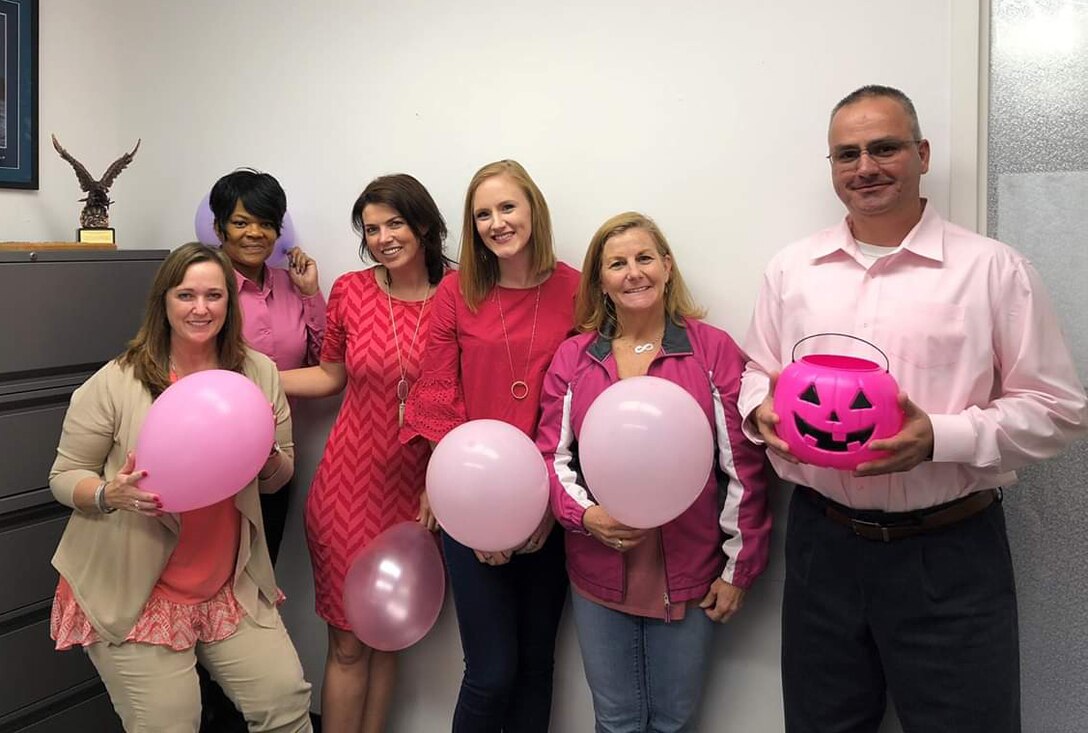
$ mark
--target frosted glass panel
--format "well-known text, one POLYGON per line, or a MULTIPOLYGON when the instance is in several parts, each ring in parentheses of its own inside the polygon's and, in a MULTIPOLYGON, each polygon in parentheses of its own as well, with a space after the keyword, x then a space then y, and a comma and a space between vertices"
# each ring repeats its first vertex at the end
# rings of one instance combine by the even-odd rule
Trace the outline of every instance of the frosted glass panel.
MULTIPOLYGON (((1083 0, 991 0, 988 227, 990 235, 1007 242, 1030 256, 1049 286, 1083 380, 1088 374, 1088 131, 1088 3, 1083 0)), ((1019 590, 1021 643, 1023 730, 1028 733, 1081 733, 1088 728, 1088 618, 1088 458, 1088 447, 1082 442, 1059 458, 1021 472, 1020 483, 1005 491, 1005 504, 1019 590)))

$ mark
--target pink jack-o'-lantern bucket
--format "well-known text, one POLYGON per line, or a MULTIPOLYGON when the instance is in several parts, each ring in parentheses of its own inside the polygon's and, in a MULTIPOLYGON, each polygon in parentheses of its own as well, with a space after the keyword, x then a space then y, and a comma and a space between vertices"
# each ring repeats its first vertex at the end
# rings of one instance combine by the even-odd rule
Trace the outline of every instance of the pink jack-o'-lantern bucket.
POLYGON ((852 470, 864 462, 884 457, 887 453, 869 450, 870 441, 895 436, 901 429, 904 417, 897 401, 899 386, 889 372, 889 364, 885 353, 869 342, 849 334, 822 333, 804 337, 793 347, 792 362, 780 374, 774 392, 774 409, 779 417, 777 432, 799 460, 816 466, 852 470), (807 340, 819 336, 841 336, 866 343, 885 358, 885 367, 867 359, 835 354, 809 354, 797 359, 797 347, 807 340))

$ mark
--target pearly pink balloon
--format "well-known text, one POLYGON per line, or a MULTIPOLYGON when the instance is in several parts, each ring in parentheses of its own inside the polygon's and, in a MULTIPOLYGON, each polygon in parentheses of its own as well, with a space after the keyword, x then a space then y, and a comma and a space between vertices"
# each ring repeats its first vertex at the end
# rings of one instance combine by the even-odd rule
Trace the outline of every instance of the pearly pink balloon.
POLYGON ((532 440, 516 427, 498 420, 472 420, 451 430, 436 446, 429 461, 426 482, 431 508, 444 531, 460 543, 479 551, 502 551, 518 547, 526 541, 540 523, 548 504, 548 478, 543 459, 532 440))
POLYGON ((361 550, 350 566, 344 581, 344 600, 346 617, 355 635, 366 645, 382 651, 397 651, 408 647, 421 640, 434 625, 443 604, 445 588, 445 575, 442 559, 433 535, 416 522, 402 522, 387 529, 361 550))
POLYGON ((224 370, 205 370, 185 377, 169 387, 152 403, 140 431, 135 448, 136 468, 149 472, 140 482, 140 488, 160 494, 164 511, 179 512, 205 507, 234 495, 254 479, 267 459, 274 442, 275 420, 267 398, 257 385, 241 374, 224 370))
MULTIPOLYGON (((204 244, 217 247, 221 244, 215 228, 214 216, 210 206, 209 194, 206 194, 199 203, 194 218, 194 228, 197 240, 204 244)), ((285 212, 280 234, 266 263, 269 267, 286 267, 287 252, 295 246, 297 237, 292 219, 289 212, 285 212)))
POLYGON ((706 414, 693 397, 678 385, 658 377, 640 376, 621 380, 603 391, 588 409, 578 436, 580 466, 588 488, 600 505, 615 519, 633 528, 651 528, 661 526, 683 513, 702 492, 712 469, 714 451, 713 436, 706 414))

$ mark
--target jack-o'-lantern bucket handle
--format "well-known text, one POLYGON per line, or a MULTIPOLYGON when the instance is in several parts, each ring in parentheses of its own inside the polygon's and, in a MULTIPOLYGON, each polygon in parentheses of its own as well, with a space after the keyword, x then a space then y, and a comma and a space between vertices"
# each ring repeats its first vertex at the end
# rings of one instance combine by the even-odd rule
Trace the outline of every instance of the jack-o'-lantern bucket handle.
POLYGON ((871 342, 862 338, 849 334, 834 332, 822 332, 809 335, 802 338, 795 343, 791 353, 791 361, 797 361, 796 352, 798 347, 806 341, 815 338, 826 336, 835 336, 847 338, 862 342, 872 348, 882 356, 885 362, 885 372, 890 372, 890 361, 887 355, 881 349, 871 342))

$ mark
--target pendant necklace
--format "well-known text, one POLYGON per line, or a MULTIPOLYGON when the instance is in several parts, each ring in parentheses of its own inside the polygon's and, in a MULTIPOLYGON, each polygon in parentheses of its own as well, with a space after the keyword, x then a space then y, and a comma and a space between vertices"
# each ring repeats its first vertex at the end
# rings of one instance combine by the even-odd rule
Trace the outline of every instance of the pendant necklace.
POLYGON ((392 307, 391 289, 393 285, 387 271, 386 280, 387 287, 386 292, 388 309, 396 351, 398 364, 399 378, 395 389, 398 402, 398 427, 403 427, 407 400, 410 390, 410 386, 407 377, 407 362, 411 357, 419 331, 422 319, 431 291, 431 286, 429 282, 424 297, 418 316, 408 353, 402 359, 397 330, 396 323, 392 307))
POLYGON ((518 379, 516 374, 501 300, 500 288, 495 287, 495 298, 498 304, 504 339, 510 367, 512 381, 510 391, 514 399, 518 401, 524 400, 530 392, 529 386, 526 381, 529 373, 537 323, 537 319, 542 285, 537 285, 531 335, 526 360, 525 375, 523 379, 518 379))
POLYGON ((631 348, 636 355, 641 355, 650 352, 654 350, 658 341, 658 340, 663 340, 664 334, 663 332, 659 339, 658 338, 652 339, 642 343, 632 343, 631 348))

